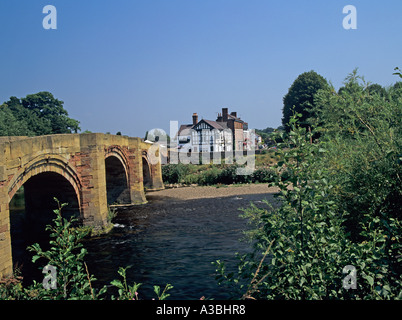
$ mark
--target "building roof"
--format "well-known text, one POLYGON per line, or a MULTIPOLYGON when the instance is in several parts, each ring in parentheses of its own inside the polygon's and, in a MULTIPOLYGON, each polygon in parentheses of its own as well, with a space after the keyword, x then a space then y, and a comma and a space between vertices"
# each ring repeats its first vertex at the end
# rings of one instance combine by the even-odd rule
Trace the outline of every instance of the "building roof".
POLYGON ((228 127, 227 126, 226 123, 222 122, 218 122, 210 120, 203 119, 200 121, 204 121, 208 124, 214 128, 219 130, 223 130, 228 127))
POLYGON ((195 125, 191 124, 187 124, 181 125, 178 131, 178 135, 189 135, 192 128, 196 126, 201 122, 203 121, 212 127, 212 128, 220 130, 223 130, 227 128, 227 124, 224 122, 217 122, 212 120, 202 119, 195 125))
POLYGON ((180 135, 182 133, 186 135, 188 130, 188 134, 190 134, 190 129, 194 126, 191 124, 184 124, 186 125, 181 125, 178 131, 178 135, 180 135))
MULTIPOLYGON (((202 119, 195 124, 195 125, 191 124, 187 124, 181 125, 178 131, 177 135, 189 135, 191 134, 190 130, 197 126, 200 122, 204 121, 206 123, 214 129, 223 130, 228 128, 228 124, 227 121, 222 121, 222 116, 219 114, 217 121, 210 120, 206 119, 202 119)), ((229 120, 244 123, 242 124, 247 125, 247 123, 238 117, 232 114, 227 113, 227 119, 229 120)))

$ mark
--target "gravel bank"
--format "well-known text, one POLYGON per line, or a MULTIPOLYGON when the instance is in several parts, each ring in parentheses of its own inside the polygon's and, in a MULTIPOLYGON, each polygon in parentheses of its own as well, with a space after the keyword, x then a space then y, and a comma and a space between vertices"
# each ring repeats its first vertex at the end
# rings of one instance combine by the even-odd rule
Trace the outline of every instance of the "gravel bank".
POLYGON ((179 200, 187 200, 209 198, 217 198, 224 197, 245 195, 250 194, 270 194, 275 193, 279 191, 279 189, 274 187, 268 187, 267 184, 248 184, 246 185, 226 185, 218 187, 214 186, 192 186, 172 188, 168 188, 163 190, 150 192, 147 193, 147 198, 160 198, 158 197, 167 198, 171 198, 179 200))

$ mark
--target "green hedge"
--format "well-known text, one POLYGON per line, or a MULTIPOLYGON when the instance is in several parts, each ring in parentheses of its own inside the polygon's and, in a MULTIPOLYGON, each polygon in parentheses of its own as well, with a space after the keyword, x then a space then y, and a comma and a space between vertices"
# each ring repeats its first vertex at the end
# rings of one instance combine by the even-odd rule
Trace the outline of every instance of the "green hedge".
POLYGON ((275 181, 277 175, 275 171, 269 168, 260 168, 255 170, 253 174, 249 175, 241 175, 237 174, 237 170, 240 166, 235 164, 226 166, 221 168, 212 165, 211 167, 202 171, 191 173, 190 172, 188 165, 180 164, 169 164, 162 167, 162 177, 164 182, 169 184, 174 183, 194 184, 203 185, 226 184, 251 183, 267 183, 275 181))

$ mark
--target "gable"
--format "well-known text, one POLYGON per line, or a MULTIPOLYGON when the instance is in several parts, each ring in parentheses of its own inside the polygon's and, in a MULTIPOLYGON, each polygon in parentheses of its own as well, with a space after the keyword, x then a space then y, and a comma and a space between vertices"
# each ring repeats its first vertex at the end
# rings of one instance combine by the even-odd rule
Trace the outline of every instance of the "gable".
POLYGON ((203 120, 200 121, 200 122, 193 127, 193 129, 198 130, 211 130, 213 129, 211 125, 210 125, 206 122, 203 120))
POLYGON ((198 130, 211 130, 215 129, 222 130, 224 129, 220 124, 214 121, 202 119, 199 123, 194 126, 193 129, 198 130))

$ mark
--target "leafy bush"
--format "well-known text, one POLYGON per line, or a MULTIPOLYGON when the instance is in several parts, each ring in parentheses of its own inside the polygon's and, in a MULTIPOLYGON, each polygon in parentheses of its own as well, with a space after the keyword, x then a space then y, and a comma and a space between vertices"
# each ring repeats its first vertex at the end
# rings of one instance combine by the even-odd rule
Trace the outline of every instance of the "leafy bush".
POLYGON ((237 281, 242 298, 288 299, 323 299, 333 295, 333 290, 337 295, 339 290, 336 286, 341 275, 336 271, 342 269, 343 256, 339 253, 343 252, 344 234, 340 232, 343 219, 338 214, 329 193, 331 186, 326 183, 324 170, 316 170, 314 161, 321 150, 318 145, 310 145, 304 128, 293 128, 290 133, 290 141, 295 147, 287 151, 283 151, 282 162, 278 164, 278 170, 283 166, 290 168, 295 172, 294 179, 275 180, 272 185, 280 188, 279 198, 282 204, 279 208, 258 209, 254 205, 245 210, 243 216, 253 222, 255 228, 248 233, 249 239, 255 242, 255 249, 253 253, 241 256, 237 276, 225 274, 225 266, 221 261, 217 263, 218 278, 220 282, 235 284, 232 280, 244 279, 249 281, 237 281))
POLYGON ((367 85, 362 78, 358 76, 355 70, 347 79, 343 87, 336 94, 333 88, 331 91, 320 91, 316 97, 316 109, 317 119, 310 121, 314 124, 320 126, 319 131, 322 136, 321 140, 328 151, 325 164, 330 170, 328 177, 336 187, 338 200, 342 205, 342 209, 350 214, 348 221, 348 230, 358 240, 361 229, 355 227, 365 220, 364 214, 378 217, 382 212, 393 218, 400 216, 400 204, 402 200, 402 107, 402 90, 400 86, 390 87, 385 95, 375 94, 366 89, 367 85))
POLYGON ((163 165, 162 168, 162 178, 165 183, 169 183, 171 184, 178 183, 182 182, 182 180, 188 172, 189 169, 187 165, 180 163, 178 164, 171 164, 163 165))
POLYGON ((211 167, 213 168, 206 170, 202 172, 198 176, 198 184, 201 185, 213 185, 219 183, 220 183, 220 175, 222 171, 215 167, 211 167))
POLYGON ((251 175, 240 175, 237 173, 237 169, 241 167, 240 166, 236 164, 226 166, 221 172, 219 176, 219 182, 225 184, 247 183, 249 183, 253 180, 251 175))
POLYGON ((183 183, 188 185, 193 184, 199 184, 200 174, 199 174, 193 173, 195 174, 190 174, 185 176, 183 179, 183 183))
POLYGON ((265 168, 258 169, 255 174, 247 175, 239 175, 236 170, 241 167, 237 164, 222 166, 202 166, 198 172, 195 172, 194 167, 182 164, 172 164, 162 167, 163 173, 163 178, 165 183, 173 183, 196 184, 206 186, 206 185, 225 184, 247 183, 256 182, 268 182, 273 180, 275 174, 272 170, 265 168))
MULTIPOLYGON (((218 283, 229 285, 238 297, 252 299, 402 299, 401 252, 401 217, 394 211, 401 199, 400 186, 391 192, 391 188, 376 190, 380 182, 395 187, 400 178, 400 165, 397 158, 386 153, 376 152, 373 147, 374 137, 384 139, 381 145, 395 151, 401 137, 400 130, 391 130, 394 136, 381 131, 390 129, 385 123, 374 127, 374 119, 364 121, 369 127, 365 133, 360 130, 358 136, 352 139, 343 131, 335 143, 326 137, 325 131, 320 131, 321 140, 313 144, 311 140, 316 133, 297 126, 297 118, 297 113, 290 121, 290 133, 280 146, 281 161, 277 164, 277 171, 282 172, 282 177, 270 185, 281 188, 278 196, 281 201, 279 208, 273 208, 268 202, 266 210, 252 206, 244 210, 243 216, 255 226, 246 234, 254 246, 253 252, 239 256, 238 273, 227 273, 225 264, 218 260, 216 264, 218 283), (352 266, 357 270, 356 289, 345 288, 344 281, 346 276, 343 272, 346 266, 352 266), (349 230, 352 220, 359 225, 357 236, 351 236, 349 230), (341 152, 342 148, 353 151, 351 158, 341 152), (374 175, 388 180, 379 182, 366 175, 374 175), (362 194, 350 188, 358 183, 358 190, 367 192, 362 194), (360 202, 369 201, 365 206, 352 207, 360 202), (350 174, 360 172, 358 181, 350 174), (355 211, 363 209, 357 220, 355 211), (388 170, 381 164, 388 163, 388 170), (346 149, 348 142, 352 146, 346 149), (376 157, 372 158, 374 150, 376 157)), ((360 124, 355 113, 354 123, 351 118, 350 123, 360 124)), ((353 109, 353 104, 343 111, 352 117, 346 110, 353 109)), ((350 103, 361 100, 353 98, 350 103)), ((357 97, 361 94, 356 90, 357 97)))
POLYGON ((55 199, 59 205, 59 209, 55 210, 56 217, 53 221, 55 226, 48 225, 45 229, 51 231, 50 237, 54 239, 49 242, 52 246, 51 250, 43 251, 39 244, 35 244, 29 247, 28 250, 36 253, 31 260, 35 263, 38 259, 43 258, 47 260, 46 265, 50 265, 57 269, 57 285, 55 289, 50 291, 46 291, 46 295, 50 294, 53 299, 89 299, 105 292, 107 288, 102 288, 99 293, 92 289, 91 282, 97 279, 88 274, 87 268, 83 259, 87 252, 80 242, 86 235, 86 233, 72 227, 72 225, 77 219, 71 218, 69 222, 61 216, 61 209, 67 204, 61 204, 55 199))
POLYGON ((277 175, 275 171, 269 168, 257 168, 252 175, 252 182, 256 182, 265 183, 274 182, 277 177, 277 175))
MULTIPOLYGON (((53 221, 54 225, 49 225, 45 228, 53 233, 49 234, 52 240, 49 241, 51 248, 44 252, 38 243, 28 247, 29 251, 36 252, 32 259, 33 262, 46 260, 44 270, 50 269, 54 273, 46 275, 42 283, 35 282, 31 286, 24 288, 21 282, 22 278, 17 275, 4 279, 0 279, 0 300, 102 300, 102 295, 106 293, 108 287, 104 286, 98 290, 92 287, 92 282, 96 280, 93 275, 89 274, 87 266, 84 260, 87 251, 80 242, 88 233, 81 228, 73 228, 72 225, 77 221, 73 217, 69 220, 62 217, 61 212, 62 208, 68 204, 60 204, 56 198, 59 208, 53 212, 57 215, 53 221)), ((138 300, 138 288, 142 285, 134 283, 133 286, 128 286, 126 280, 126 268, 119 268, 118 272, 123 278, 123 283, 119 280, 113 280, 110 284, 118 289, 118 300, 138 300)), ((154 291, 160 300, 165 299, 170 295, 166 292, 174 287, 168 283, 161 294, 159 286, 154 286, 154 291)), ((113 295, 111 299, 116 299, 113 295)))

